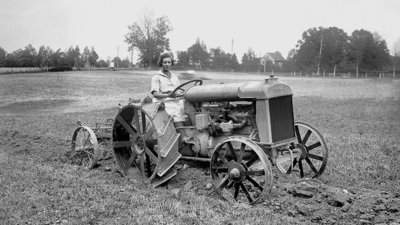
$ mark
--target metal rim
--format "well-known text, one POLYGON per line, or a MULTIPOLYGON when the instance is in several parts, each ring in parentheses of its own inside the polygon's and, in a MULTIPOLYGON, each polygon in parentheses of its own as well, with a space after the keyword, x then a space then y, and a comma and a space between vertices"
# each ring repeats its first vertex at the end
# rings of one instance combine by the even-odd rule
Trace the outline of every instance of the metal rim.
POLYGON ((243 202, 248 204, 252 204, 260 202, 264 199, 265 194, 271 190, 273 179, 271 165, 266 155, 261 147, 249 139, 247 138, 236 136, 238 137, 231 137, 217 144, 211 157, 210 168, 211 173, 215 190, 226 200, 233 202, 243 202))
POLYGON ((85 168, 90 169, 94 168, 97 164, 98 159, 99 155, 99 147, 97 139, 92 129, 84 125, 82 125, 75 130, 73 134, 71 146, 71 151, 69 157, 70 163, 81 166, 85 168))
POLYGON ((328 158, 328 154, 329 150, 323 137, 318 131, 317 129, 310 125, 302 122, 295 122, 295 129, 296 141, 292 145, 290 149, 293 155, 290 158, 289 154, 282 153, 278 155, 277 164, 278 169, 283 173, 288 174, 295 174, 300 177, 309 177, 316 178, 320 176, 324 171, 326 167, 328 158))
POLYGON ((148 143, 151 139, 158 142, 158 135, 155 129, 155 127, 151 118, 141 107, 133 105, 128 105, 119 110, 119 111, 113 122, 112 141, 114 155, 120 170, 123 175, 129 175, 129 169, 134 166, 139 169, 145 183, 150 183, 155 178, 159 160, 160 162, 160 154, 158 154, 157 148, 150 147, 148 143))

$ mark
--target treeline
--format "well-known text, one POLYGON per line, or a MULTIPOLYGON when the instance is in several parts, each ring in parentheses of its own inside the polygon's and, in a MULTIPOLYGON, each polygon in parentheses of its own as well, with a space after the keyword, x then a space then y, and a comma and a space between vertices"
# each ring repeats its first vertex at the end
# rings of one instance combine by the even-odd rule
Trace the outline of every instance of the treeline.
POLYGON ((275 52, 257 56, 251 48, 241 58, 241 63, 239 63, 235 54, 226 53, 219 48, 211 48, 208 52, 205 43, 198 40, 185 51, 178 52, 178 65, 196 68, 216 70, 225 70, 261 72, 269 72, 273 71, 282 72, 293 72, 297 71, 309 74, 315 74, 345 72, 351 72, 358 73, 382 71, 393 71, 396 67, 400 69, 400 54, 390 55, 385 41, 376 33, 372 33, 365 30, 356 30, 349 36, 341 29, 334 27, 325 28, 321 27, 317 28, 312 28, 304 32, 296 47, 290 51, 286 59, 283 59, 280 52, 275 52))
MULTIPOLYGON (((343 72, 353 72, 357 73, 383 71, 393 71, 400 66, 400 53, 396 51, 394 56, 390 56, 386 41, 381 38, 378 33, 373 33, 362 29, 353 31, 351 35, 336 27, 319 27, 306 30, 297 44, 289 53, 285 60, 278 51, 257 56, 251 48, 241 56, 241 64, 235 54, 227 53, 218 47, 208 49, 205 43, 199 39, 185 51, 177 51, 177 64, 178 68, 225 71, 268 72, 272 71, 285 72, 298 72, 310 74, 315 74, 343 72)), ((155 19, 145 14, 140 23, 136 22, 128 27, 129 31, 124 37, 129 46, 129 50, 137 50, 139 54, 139 62, 142 67, 157 67, 157 57, 164 51, 169 51, 169 40, 166 35, 172 30, 169 20, 166 16, 155 19)))
MULTIPOLYGON (((99 60, 99 56, 93 47, 90 49, 86 46, 81 53, 79 46, 74 47, 72 46, 63 52, 61 49, 55 50, 51 49, 50 47, 40 46, 38 52, 30 43, 23 49, 19 49, 8 54, 1 46, 0 49, 0 67, 32 67, 51 68, 55 70, 66 70, 95 67, 109 67, 109 60, 106 61, 102 59, 99 60)), ((112 61, 120 67, 129 67, 131 63, 128 58, 122 60, 118 57, 115 57, 112 61)))

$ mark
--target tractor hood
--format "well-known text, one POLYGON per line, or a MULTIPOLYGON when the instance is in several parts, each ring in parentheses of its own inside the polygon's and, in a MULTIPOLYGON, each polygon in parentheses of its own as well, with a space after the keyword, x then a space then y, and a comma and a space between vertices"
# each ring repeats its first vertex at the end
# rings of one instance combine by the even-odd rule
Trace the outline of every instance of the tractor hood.
POLYGON ((291 88, 286 84, 281 82, 276 78, 272 77, 263 81, 250 81, 242 83, 213 84, 197 86, 194 86, 186 90, 184 97, 186 101, 193 102, 203 102, 226 101, 241 101, 246 100, 251 101, 255 100, 268 99, 283 96, 293 95, 291 88))

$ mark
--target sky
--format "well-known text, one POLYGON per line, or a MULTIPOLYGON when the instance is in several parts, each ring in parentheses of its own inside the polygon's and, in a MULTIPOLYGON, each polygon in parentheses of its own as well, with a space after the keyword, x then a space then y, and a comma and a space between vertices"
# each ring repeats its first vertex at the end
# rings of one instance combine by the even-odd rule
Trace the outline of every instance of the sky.
MULTIPOLYGON (((64 51, 70 47, 78 45, 82 52, 85 46, 94 47, 100 58, 106 60, 118 56, 123 59, 130 56, 127 43, 123 42, 128 31, 128 26, 141 20, 145 12, 150 13, 156 18, 167 16, 173 29, 168 35, 171 52, 185 51, 199 39, 205 43, 208 49, 219 47, 227 53, 235 53, 240 61, 243 54, 250 48, 259 56, 269 52, 280 51, 285 58, 289 51, 295 47, 303 32, 310 28, 317 27, 337 27, 344 30, 349 36, 355 30, 362 29, 378 33, 387 43, 388 48, 392 53, 395 41, 400 43, 400 0, 255 0, 199 0, 195 1, 189 0, 85 0, 0 0, 0 46, 8 52, 23 48, 31 43, 37 51, 41 45, 49 46, 54 50, 60 49, 64 51)), ((137 57, 135 52, 133 58, 134 62, 137 57)))

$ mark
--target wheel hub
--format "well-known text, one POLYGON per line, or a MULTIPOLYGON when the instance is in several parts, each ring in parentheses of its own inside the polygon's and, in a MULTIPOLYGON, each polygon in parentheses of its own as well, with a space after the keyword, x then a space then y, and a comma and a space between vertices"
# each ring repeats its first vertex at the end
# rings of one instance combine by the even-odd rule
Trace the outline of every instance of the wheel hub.
POLYGON ((297 149, 300 149, 301 153, 300 158, 301 160, 305 159, 308 153, 308 150, 304 144, 302 144, 298 143, 296 146, 297 149))
POLYGON ((140 155, 141 154, 145 151, 145 144, 142 137, 140 136, 139 136, 135 139, 137 140, 133 140, 133 149, 136 153, 140 155))
POLYGON ((245 178, 245 169, 241 164, 234 162, 233 161, 229 167, 229 176, 233 181, 237 183, 242 182, 245 178))

